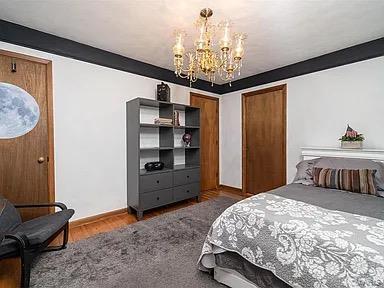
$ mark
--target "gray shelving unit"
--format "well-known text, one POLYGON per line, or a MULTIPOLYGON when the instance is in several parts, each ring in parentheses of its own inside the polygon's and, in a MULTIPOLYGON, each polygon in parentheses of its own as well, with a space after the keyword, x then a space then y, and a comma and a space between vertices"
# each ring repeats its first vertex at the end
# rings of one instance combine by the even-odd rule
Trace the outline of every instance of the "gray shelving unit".
POLYGON ((136 98, 126 103, 127 157, 127 204, 129 213, 133 213, 134 210, 138 219, 142 219, 144 211, 172 203, 187 199, 194 198, 199 202, 200 190, 200 112, 199 108, 180 104, 165 102, 142 98, 136 98), (142 109, 151 109, 155 111, 159 117, 173 119, 173 115, 175 110, 179 111, 185 115, 185 125, 181 126, 167 125, 161 125, 150 123, 141 123, 140 114, 142 109), (184 130, 192 135, 191 147, 175 147, 174 143, 175 139, 175 133, 182 133, 184 130), (142 167, 149 154, 153 160, 161 161, 165 164, 162 170, 148 172, 142 167), (158 144, 150 147, 142 147, 140 141, 143 131, 157 139, 158 144), (184 159, 183 163, 175 163, 176 152, 179 156, 181 152, 184 159))

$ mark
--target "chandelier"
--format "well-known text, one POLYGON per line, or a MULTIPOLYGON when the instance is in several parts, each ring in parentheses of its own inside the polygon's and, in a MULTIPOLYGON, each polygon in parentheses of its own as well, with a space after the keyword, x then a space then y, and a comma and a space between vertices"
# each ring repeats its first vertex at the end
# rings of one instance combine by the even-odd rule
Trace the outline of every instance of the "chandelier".
POLYGON ((176 31, 176 42, 173 48, 175 72, 177 77, 185 78, 189 80, 191 86, 193 82, 196 82, 198 77, 204 75, 208 81, 210 81, 212 86, 215 81, 217 76, 222 80, 228 82, 230 86, 236 74, 240 75, 242 64, 242 60, 244 53, 244 41, 246 38, 245 34, 239 33, 231 34, 232 25, 230 21, 224 21, 216 25, 211 24, 210 18, 213 14, 212 9, 206 8, 201 10, 199 19, 196 23, 198 30, 198 36, 194 43, 194 51, 186 52, 183 44, 186 34, 182 31, 176 31), (221 35, 217 43, 214 38, 217 34, 221 35), (184 69, 184 58, 189 62, 184 69), (215 51, 215 46, 218 46, 217 51, 215 51))

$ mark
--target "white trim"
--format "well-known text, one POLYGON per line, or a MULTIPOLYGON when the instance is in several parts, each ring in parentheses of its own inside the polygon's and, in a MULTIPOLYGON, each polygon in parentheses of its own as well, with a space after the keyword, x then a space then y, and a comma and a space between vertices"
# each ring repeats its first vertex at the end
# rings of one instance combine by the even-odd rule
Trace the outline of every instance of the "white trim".
POLYGON ((304 160, 308 160, 320 157, 333 157, 350 158, 354 158, 367 159, 380 162, 384 162, 384 150, 380 149, 346 149, 334 147, 301 147, 301 154, 304 160))
POLYGON ((215 267, 214 268, 214 279, 220 283, 233 288, 259 288, 258 286, 246 278, 238 272, 232 269, 217 266, 215 267))

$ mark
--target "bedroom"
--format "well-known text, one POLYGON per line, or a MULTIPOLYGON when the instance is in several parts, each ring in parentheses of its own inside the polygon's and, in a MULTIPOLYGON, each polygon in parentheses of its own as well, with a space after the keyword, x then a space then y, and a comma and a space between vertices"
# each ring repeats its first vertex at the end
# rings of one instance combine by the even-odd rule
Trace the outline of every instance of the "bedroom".
MULTIPOLYGON (((384 153, 384 137, 382 132, 384 97, 384 1, 303 1, 178 1, 6 1, 0 0, 0 194, 10 201, 0 200, 0 287, 382 287, 384 282, 382 189, 384 153), (196 83, 178 76, 180 52, 184 61, 182 69, 188 69, 188 52, 196 53, 201 35, 212 40, 212 51, 218 55, 217 61, 237 53, 241 58, 241 74, 225 69, 220 79, 218 64, 214 80, 200 68, 196 83), (311 236, 304 239, 307 249, 289 263, 283 262, 280 251, 301 245, 272 235, 271 230, 263 230, 262 220, 287 224, 300 218, 301 228, 311 236), (245 251, 224 252, 215 244, 232 245, 237 227, 225 228, 219 237, 219 227, 241 215, 241 204, 260 206, 251 213, 252 231, 237 233, 241 243, 253 238, 245 251), (360 253, 330 262, 328 242, 365 248, 360 253), (13 105, 20 99, 29 99, 30 122, 14 123, 15 114, 25 110, 9 109, 10 98, 13 105), (331 240, 307 231, 305 225, 318 229, 341 230, 344 234, 331 240), (36 205, 45 202, 63 202, 68 209, 27 208, 14 209, 24 203, 36 205), (42 254, 47 245, 61 245, 68 236, 67 248, 42 254), (278 214, 268 213, 266 200, 278 207, 289 204, 278 214), (206 36, 204 26, 205 21, 218 26, 216 32, 206 36), (310 212, 317 217, 298 218, 290 209, 310 212), (331 229, 323 222, 333 217, 340 221, 331 229), (365 140, 342 144, 339 138, 361 140, 360 132, 365 140), (262 253, 268 263, 256 263, 262 253), (364 148, 340 148, 349 144, 364 148), (360 173, 357 188, 354 173, 360 173)), ((229 62, 239 66, 240 61, 230 57, 229 62)))

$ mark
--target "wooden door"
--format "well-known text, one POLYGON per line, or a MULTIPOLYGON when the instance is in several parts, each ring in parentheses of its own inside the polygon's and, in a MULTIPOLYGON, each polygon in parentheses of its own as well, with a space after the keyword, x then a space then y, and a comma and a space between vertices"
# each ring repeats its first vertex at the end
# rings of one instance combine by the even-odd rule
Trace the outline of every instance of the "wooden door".
MULTIPOLYGON (((0 139, 0 194, 14 203, 41 203, 54 201, 53 148, 52 103, 52 87, 51 62, 50 61, 6 51, 0 50, 0 82, 14 85, 23 89, 31 95, 36 101, 39 107, 40 112, 40 116, 36 126, 31 131, 24 135, 15 138, 7 139, 0 139), (11 68, 12 63, 16 63, 14 72, 11 68)), ((22 209, 22 215, 24 220, 48 213, 49 209, 22 209)))
POLYGON ((242 95, 243 132, 243 192, 248 193, 255 194, 273 189, 277 187, 285 185, 286 181, 286 84, 274 87, 247 93, 242 95))
POLYGON ((190 105, 200 108, 200 158, 201 186, 201 190, 204 191, 218 188, 219 182, 219 99, 195 93, 190 93, 190 105))

